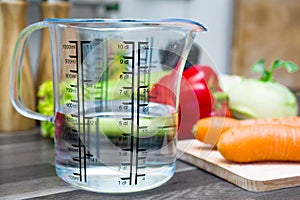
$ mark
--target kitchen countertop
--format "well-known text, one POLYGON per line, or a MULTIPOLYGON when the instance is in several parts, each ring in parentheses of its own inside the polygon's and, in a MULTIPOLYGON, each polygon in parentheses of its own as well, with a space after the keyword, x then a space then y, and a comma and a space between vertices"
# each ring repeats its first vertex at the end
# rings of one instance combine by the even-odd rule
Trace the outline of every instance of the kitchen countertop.
POLYGON ((44 138, 40 135, 39 129, 37 128, 27 131, 7 133, 4 132, 0 133, 0 156, 1 160, 0 165, 1 172, 0 181, 0 200, 17 199, 89 199, 148 199, 252 199, 300 199, 300 187, 295 187, 291 188, 259 193, 247 191, 217 177, 211 174, 179 160, 177 162, 177 167, 175 175, 171 180, 160 187, 147 191, 128 194, 103 194, 92 192, 84 191, 70 186, 59 179, 55 172, 54 161, 54 145, 52 140, 44 138))

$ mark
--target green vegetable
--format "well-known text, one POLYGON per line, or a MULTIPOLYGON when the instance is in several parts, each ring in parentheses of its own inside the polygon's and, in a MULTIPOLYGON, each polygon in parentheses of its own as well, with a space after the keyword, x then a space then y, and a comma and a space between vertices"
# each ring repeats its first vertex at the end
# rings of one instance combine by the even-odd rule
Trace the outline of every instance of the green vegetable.
MULTIPOLYGON (((50 81, 46 81, 40 85, 37 95, 39 100, 38 99, 37 111, 42 114, 49 115, 53 115, 54 113, 53 93, 52 92, 53 90, 52 81, 48 80, 50 81)), ((41 134, 45 137, 55 138, 54 137, 54 124, 50 122, 46 121, 42 121, 41 124, 41 134)))
MULTIPOLYGON (((139 123, 139 127, 145 127, 139 130, 139 136, 142 137, 163 136, 167 135, 171 136, 175 136, 176 122, 177 115, 167 115, 163 116, 149 117, 140 118, 139 123)), ((131 125, 132 127, 131 121, 125 121, 120 117, 110 118, 94 118, 89 120, 89 127, 88 127, 90 135, 96 135, 97 132, 105 135, 108 137, 121 137, 125 133, 131 133, 131 125)), ((68 126, 75 130, 78 129, 78 125, 76 124, 69 123, 68 126)), ((137 124, 132 125, 135 127, 133 131, 133 135, 136 136, 137 132, 137 124)), ((80 124, 80 130, 83 131, 83 126, 80 124)), ((66 117, 71 119, 71 116, 66 115, 66 117)))
POLYGON ((268 70, 263 59, 254 64, 252 68, 253 72, 263 73, 259 80, 253 79, 248 79, 244 78, 237 84, 227 91, 229 98, 229 105, 234 117, 239 119, 256 118, 267 118, 286 117, 290 117, 297 116, 298 112, 298 106, 297 99, 295 95, 290 89, 274 80, 272 75, 273 75, 274 70, 283 67, 290 73, 296 72, 298 70, 298 66, 291 62, 287 61, 275 60, 268 70))
MULTIPOLYGON (((39 113, 52 116, 54 115, 53 89, 52 82, 49 80, 44 82, 39 88, 37 95, 38 97, 38 104, 37 109, 39 113)), ((113 75, 116 77, 109 80, 105 86, 103 92, 103 99, 112 100, 116 100, 124 98, 129 98, 131 94, 128 91, 128 94, 120 93, 123 88, 127 86, 131 86, 130 80, 120 80, 119 76, 113 75)), ((60 104, 63 105, 67 103, 71 103, 71 99, 76 99, 76 92, 72 93, 65 92, 72 89, 70 85, 76 85, 76 83, 70 82, 61 82, 59 88, 61 92, 60 100, 60 104)), ((84 100, 86 101, 90 100, 94 100, 95 96, 100 96, 101 90, 95 88, 101 88, 101 82, 98 82, 92 87, 85 86, 84 91, 85 89, 84 100)), ((40 125, 41 125, 41 134, 46 137, 54 138, 55 133, 54 132, 54 123, 46 121, 42 121, 40 125)), ((153 78, 159 78, 166 74, 154 72, 153 74, 153 78)), ((115 129, 110 129, 105 131, 109 134, 112 134, 109 132, 115 129)), ((116 131, 116 133, 120 133, 120 131, 116 131)), ((123 74, 120 71, 119 74, 123 74)))

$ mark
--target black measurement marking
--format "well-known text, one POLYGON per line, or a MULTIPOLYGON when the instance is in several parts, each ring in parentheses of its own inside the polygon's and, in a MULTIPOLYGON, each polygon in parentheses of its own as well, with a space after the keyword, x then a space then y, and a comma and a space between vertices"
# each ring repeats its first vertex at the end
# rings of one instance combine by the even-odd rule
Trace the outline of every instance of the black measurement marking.
MULTIPOLYGON (((136 159, 136 164, 138 167, 139 159, 138 153, 139 151, 139 142, 140 129, 142 129, 143 129, 143 127, 141 128, 140 125, 140 106, 144 105, 144 103, 141 103, 140 95, 140 88, 142 88, 140 84, 141 84, 141 64, 141 46, 145 44, 149 45, 148 44, 148 42, 138 42, 138 61, 137 78, 137 89, 138 87, 137 94, 137 127, 136 144, 136 156, 135 161, 136 159)), ((135 171, 136 176, 135 179, 135 184, 137 184, 138 172, 138 168, 136 168, 135 171)))
POLYGON ((140 66, 140 69, 148 69, 150 67, 148 66, 140 66))
POLYGON ((123 72, 123 74, 133 74, 133 72, 128 71, 124 71, 126 72, 123 72))
MULTIPOLYGON (((134 60, 134 56, 123 56, 124 59, 129 59, 134 60)), ((134 53, 134 50, 131 51, 134 53)), ((134 47, 134 43, 132 43, 133 45, 134 47)), ((132 55, 134 55, 133 53, 132 55)))
MULTIPOLYGON (((78 126, 77 125, 78 130, 71 130, 75 133, 78 133, 79 137, 78 138, 78 145, 74 144, 71 146, 78 148, 78 157, 74 157, 73 160, 79 162, 79 173, 75 173, 79 176, 79 180, 82 181, 87 182, 86 165, 86 158, 90 158, 94 155, 87 153, 85 144, 86 144, 85 138, 86 130, 86 126, 85 128, 86 123, 85 119, 92 119, 85 116, 85 111, 84 104, 79 104, 79 99, 82 99, 83 103, 84 101, 84 87, 82 87, 81 94, 80 94, 79 90, 77 93, 76 99, 71 100, 72 103, 77 103, 77 113, 79 114, 71 114, 72 117, 77 118, 78 126), (83 122, 82 120, 83 128, 84 129, 80 129, 81 122, 80 113, 82 109, 83 122), (82 170, 82 159, 84 159, 83 167, 84 173, 82 170), (83 138, 83 145, 81 139, 81 138, 83 138), (83 150, 83 156, 82 153, 82 148, 83 150)), ((87 54, 86 55, 83 49, 84 45, 90 44, 90 41, 80 41, 80 47, 81 55, 80 53, 81 63, 81 75, 82 73, 81 81, 79 76, 75 77, 77 78, 77 85, 73 84, 70 85, 70 87, 76 88, 78 91, 78 87, 80 83, 83 86, 84 83, 89 83, 92 81, 90 80, 84 80, 83 77, 84 70, 83 69, 83 61, 87 54)), ((69 59, 70 58, 75 60, 66 59, 67 64, 72 63, 76 63, 76 69, 71 69, 70 72, 78 74, 79 66, 79 58, 78 60, 79 52, 78 46, 79 42, 77 41, 69 41, 69 43, 73 45, 76 50, 76 55, 69 55, 69 59)))
POLYGON ((139 86, 140 89, 144 89, 149 87, 148 86, 139 86))
POLYGON ((93 157, 93 155, 89 153, 86 153, 86 157, 89 158, 93 157))
POLYGON ((127 166, 131 165, 131 163, 121 163, 122 166, 127 166))
POLYGON ((147 175, 145 174, 137 174, 136 176, 139 177, 143 177, 147 175))
MULTIPOLYGON (((132 102, 122 102, 123 105, 132 105, 132 102)), ((131 118, 130 117, 130 119, 131 119, 131 118)))
POLYGON ((132 120, 134 118, 131 117, 129 118, 121 118, 124 120, 132 120))
MULTIPOLYGON (((80 41, 81 57, 81 71, 82 77, 81 75, 81 80, 77 79, 78 81, 77 83, 79 84, 79 80, 80 82, 81 81, 82 88, 81 89, 81 94, 82 102, 84 102, 85 102, 85 94, 84 87, 83 87, 85 82, 91 82, 91 80, 85 80, 84 77, 84 67, 83 62, 88 53, 87 51, 83 51, 84 47, 84 45, 88 44, 88 45, 92 42, 90 41, 80 41)), ((83 103, 82 106, 83 127, 82 131, 84 147, 83 149, 84 157, 84 181, 87 182, 87 178, 86 169, 87 171, 86 154, 86 123, 85 108, 85 104, 83 103)))
POLYGON ((76 114, 71 114, 72 117, 77 118, 78 118, 78 115, 76 114))
MULTIPOLYGON (((146 64, 148 61, 149 70, 148 77, 148 81, 147 85, 149 86, 151 81, 151 73, 150 73, 152 68, 155 68, 155 66, 151 66, 152 62, 152 57, 153 41, 153 37, 151 38, 150 39, 148 47, 148 51, 146 51, 146 57, 150 59, 146 61, 145 60, 146 64)), ((148 102, 149 100, 149 91, 148 93, 148 102)))
POLYGON ((73 157, 72 159, 77 162, 80 162, 81 159, 77 158, 78 157, 73 157))
POLYGON ((176 128, 176 125, 169 125, 167 126, 159 126, 157 127, 163 129, 170 128, 176 128))
POLYGON ((130 90, 134 89, 131 87, 122 87, 123 89, 127 90, 131 89, 130 90))
POLYGON ((149 127, 147 126, 141 126, 137 128, 141 129, 147 129, 149 127))
MULTIPOLYGON (((131 153, 130 156, 130 160, 131 166, 130 164, 129 185, 133 184, 132 183, 133 169, 133 155, 134 139, 134 135, 133 137, 134 131, 134 115, 135 111, 134 106, 133 106, 132 106, 131 113, 131 130, 130 143, 131 141, 130 148, 131 153)), ((134 65, 135 61, 134 57, 135 53, 135 43, 132 41, 124 41, 123 43, 127 45, 132 45, 132 47, 131 56, 124 56, 125 59, 132 59, 132 63, 131 72, 132 72, 131 77, 131 88, 133 92, 134 90, 135 79, 134 72, 134 65)), ((134 99, 135 99, 134 94, 131 95, 131 99, 132 105, 133 105, 134 99)))
MULTIPOLYGON (((78 126, 77 124, 78 131, 78 135, 79 135, 78 140, 78 144, 79 152, 78 150, 79 158, 79 176, 79 180, 82 181, 82 170, 81 159, 82 157, 81 152, 81 148, 80 131, 80 117, 78 117, 78 116, 80 112, 80 104, 78 103, 77 108, 77 110, 78 114, 71 114, 72 117, 76 117, 78 120, 78 126)), ((78 54, 78 41, 69 41, 70 44, 75 44, 76 53, 75 57, 74 55, 69 55, 70 58, 76 58, 76 70, 74 70, 74 73, 78 73, 78 54)), ((77 100, 72 100, 78 102, 80 100, 79 92, 77 92, 77 100)), ((77 85, 72 85, 70 86, 78 87, 79 80, 79 76, 77 76, 77 85)))
POLYGON ((141 103, 143 104, 139 104, 137 105, 141 107, 148 106, 148 103, 141 103))
MULTIPOLYGON (((99 134, 100 136, 99 132, 100 132, 99 128, 100 130, 99 125, 99 119, 97 118, 96 122, 95 126, 96 124, 96 157, 99 158, 100 158, 99 142, 99 134)), ((101 112, 102 111, 101 108, 101 106, 99 111, 101 112)))
MULTIPOLYGON (((122 57, 127 60, 131 59, 131 62, 126 62, 131 64, 131 71, 126 71, 122 73, 126 75, 129 74, 132 76, 126 76, 126 80, 131 78, 131 87, 123 87, 122 89, 126 90, 130 90, 134 91, 136 83, 137 83, 137 92, 136 94, 133 92, 131 96, 131 102, 122 102, 122 105, 131 105, 131 117, 122 118, 122 120, 131 120, 131 133, 123 133, 122 136, 130 137, 130 148, 123 148, 122 150, 126 151, 130 151, 130 170, 129 177, 121 178, 121 180, 129 180, 129 185, 136 184, 138 183, 138 177, 145 176, 145 174, 138 174, 138 169, 146 168, 146 165, 139 165, 139 161, 146 159, 146 156, 139 156, 139 152, 146 152, 146 148, 139 148, 140 143, 139 138, 140 131, 145 131, 142 129, 147 129, 147 126, 140 126, 140 110, 145 108, 143 107, 148 106, 148 102, 145 102, 147 96, 149 99, 148 90, 148 86, 150 82, 150 68, 147 64, 148 53, 149 47, 148 42, 138 42, 138 58, 137 69, 135 66, 135 42, 131 41, 123 41, 123 44, 132 46, 131 54, 122 57), (143 55, 146 54, 145 58, 141 58, 141 48, 143 48, 143 55), (134 173, 133 171, 133 167, 134 163, 136 165, 134 173), (141 94, 146 97, 142 100, 141 98, 141 94), (144 81, 141 78, 141 74, 143 74, 144 81), (137 71, 137 77, 135 77, 135 71, 137 71), (135 173, 134 182, 133 184, 133 176, 135 173), (145 62, 142 65, 141 61, 145 62), (134 103, 136 99, 136 105, 134 103), (136 130, 136 136, 134 134, 136 130)), ((120 79, 125 79, 124 77, 120 74, 120 79)))

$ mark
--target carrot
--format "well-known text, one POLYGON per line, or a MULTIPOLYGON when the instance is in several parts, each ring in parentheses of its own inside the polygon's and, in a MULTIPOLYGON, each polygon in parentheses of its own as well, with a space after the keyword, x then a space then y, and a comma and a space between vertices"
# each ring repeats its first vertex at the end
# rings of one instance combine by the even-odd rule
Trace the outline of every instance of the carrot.
POLYGON ((230 129, 222 134, 217 144, 218 151, 223 155, 223 157, 230 161, 243 163, 247 162, 266 161, 300 161, 300 127, 290 126, 284 125, 262 124, 257 125, 249 125, 239 126, 230 129))
POLYGON ((236 127, 242 125, 248 125, 271 124, 276 125, 280 124, 300 127, 300 117, 281 118, 263 119, 256 119, 238 120, 233 118, 214 116, 216 117, 211 117, 200 119, 194 127, 193 130, 194 135, 196 139, 207 144, 216 145, 218 141, 221 134, 231 128, 236 127))
POLYGON ((196 139, 207 144, 210 144, 215 145, 217 142, 221 134, 222 133, 230 128, 237 126, 239 122, 236 119, 224 117, 208 117, 206 118, 200 119, 194 127, 193 129, 194 135, 196 139))

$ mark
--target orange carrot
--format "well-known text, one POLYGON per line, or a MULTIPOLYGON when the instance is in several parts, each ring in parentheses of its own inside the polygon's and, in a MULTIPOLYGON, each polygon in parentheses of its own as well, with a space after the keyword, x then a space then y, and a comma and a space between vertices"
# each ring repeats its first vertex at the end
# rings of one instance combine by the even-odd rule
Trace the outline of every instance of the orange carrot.
POLYGON ((268 161, 300 161, 300 127, 290 126, 285 125, 263 124, 259 124, 257 125, 251 125, 239 126, 230 129, 222 134, 218 142, 217 147, 220 153, 228 160, 235 162, 239 162, 243 163, 247 162, 268 161))
POLYGON ((193 131, 196 139, 207 144, 210 144, 215 145, 217 142, 219 138, 222 133, 230 128, 237 126, 239 122, 236 119, 224 117, 209 117, 201 119, 200 119, 194 127, 193 131))
POLYGON ((232 118, 226 117, 222 117, 214 116, 216 117, 211 117, 200 119, 194 127, 193 131, 196 139, 207 144, 216 145, 218 141, 221 134, 231 128, 236 127, 242 125, 250 125, 269 124, 276 125, 280 124, 285 125, 296 126, 300 127, 300 117, 281 118, 263 119, 255 119, 239 120, 232 118))

